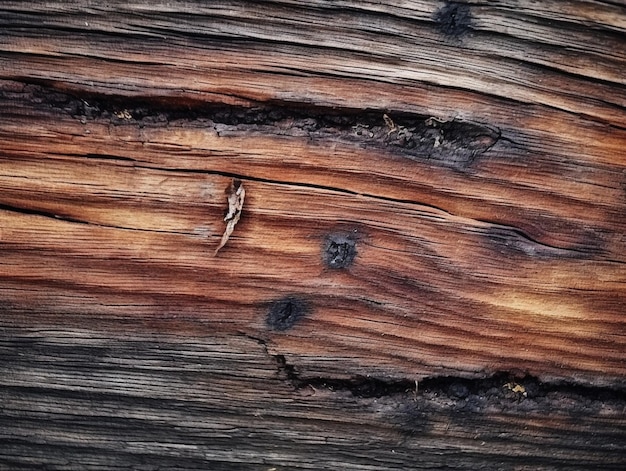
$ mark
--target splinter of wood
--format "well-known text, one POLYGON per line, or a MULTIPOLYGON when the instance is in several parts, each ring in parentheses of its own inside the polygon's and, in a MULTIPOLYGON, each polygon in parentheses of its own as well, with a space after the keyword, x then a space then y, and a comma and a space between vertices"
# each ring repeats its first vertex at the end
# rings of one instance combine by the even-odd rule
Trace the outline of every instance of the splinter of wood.
POLYGON ((240 179, 235 178, 229 186, 227 190, 228 211, 224 219, 226 223, 226 227, 220 243, 214 253, 215 257, 219 251, 227 242, 240 218, 243 207, 245 195, 245 190, 240 179))

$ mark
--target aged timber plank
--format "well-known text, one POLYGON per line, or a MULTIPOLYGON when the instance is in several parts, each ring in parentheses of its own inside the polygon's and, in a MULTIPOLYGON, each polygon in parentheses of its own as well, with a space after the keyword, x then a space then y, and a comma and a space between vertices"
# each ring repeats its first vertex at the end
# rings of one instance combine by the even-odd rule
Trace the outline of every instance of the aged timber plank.
POLYGON ((625 458, 626 155, 625 10, 619 3, 594 1, 542 2, 287 2, 112 2, 94 6, 78 1, 41 4, 5 1, 0 7, 0 323, 1 467, 76 469, 144 468, 219 469, 506 469, 623 469, 625 458), (242 216, 226 246, 213 257, 224 230, 228 188, 235 178, 247 189, 242 216))

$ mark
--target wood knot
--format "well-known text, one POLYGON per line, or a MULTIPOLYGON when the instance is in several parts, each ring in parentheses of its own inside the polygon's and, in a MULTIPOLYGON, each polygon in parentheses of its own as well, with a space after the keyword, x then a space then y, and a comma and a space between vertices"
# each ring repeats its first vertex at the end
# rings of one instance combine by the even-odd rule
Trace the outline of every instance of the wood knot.
POLYGON ((468 32, 471 27, 471 18, 469 5, 455 2, 447 2, 442 8, 437 11, 434 18, 440 31, 447 36, 458 38, 468 32))
POLYGON ((284 331, 292 327, 293 325, 310 312, 310 306, 304 299, 294 296, 287 296, 271 303, 267 314, 266 323, 270 329, 278 331, 284 331))
POLYGON ((356 245, 356 241, 350 236, 342 234, 330 234, 325 238, 322 256, 323 260, 327 267, 335 269, 346 268, 352 264, 357 254, 356 245))

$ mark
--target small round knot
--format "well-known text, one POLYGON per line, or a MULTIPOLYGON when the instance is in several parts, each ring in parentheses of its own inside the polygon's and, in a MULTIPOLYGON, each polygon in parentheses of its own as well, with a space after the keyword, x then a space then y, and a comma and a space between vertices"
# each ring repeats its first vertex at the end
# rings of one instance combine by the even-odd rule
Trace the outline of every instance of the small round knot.
POLYGON ((348 235, 340 234, 330 234, 325 239, 323 251, 323 262, 330 268, 336 269, 345 268, 352 264, 357 254, 356 245, 356 241, 348 235))
POLYGON ((289 329, 298 321, 311 311, 307 302, 303 299, 293 296, 287 296, 271 303, 267 314, 266 323, 271 330, 282 331, 289 329))

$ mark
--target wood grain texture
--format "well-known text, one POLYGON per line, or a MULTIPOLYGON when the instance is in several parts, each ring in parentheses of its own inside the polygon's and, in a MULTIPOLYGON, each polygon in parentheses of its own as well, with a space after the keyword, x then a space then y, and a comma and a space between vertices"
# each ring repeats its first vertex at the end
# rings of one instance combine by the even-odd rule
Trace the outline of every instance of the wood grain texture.
POLYGON ((621 469, 626 459, 626 151, 626 9, 617 2, 291 2, 107 2, 107 6, 75 2, 3 2, 0 6, 0 359, 2 407, 0 466, 9 469, 205 468, 216 469, 558 469, 621 469), (226 246, 213 256, 225 229, 226 191, 236 177, 247 191, 242 216, 226 246))
POLYGON ((620 469, 624 446, 623 398, 612 393, 592 391, 544 390, 538 385, 525 382, 529 397, 523 398, 496 382, 474 383, 452 382, 422 386, 418 396, 411 391, 377 392, 364 388, 349 390, 323 384, 295 387, 282 365, 267 355, 261 343, 243 336, 230 336, 227 341, 216 337, 213 330, 198 328, 194 334, 145 333, 146 328, 126 328, 122 338, 85 328, 55 329, 5 329, 0 349, 5 360, 0 393, 3 406, 0 457, 4 469, 35 469, 43 464, 52 469, 272 469, 430 469, 444 465, 451 469, 620 469))

